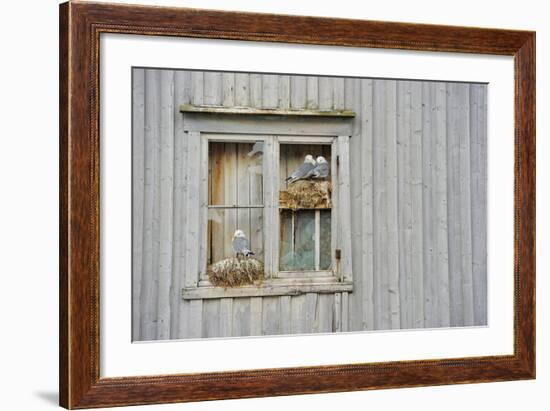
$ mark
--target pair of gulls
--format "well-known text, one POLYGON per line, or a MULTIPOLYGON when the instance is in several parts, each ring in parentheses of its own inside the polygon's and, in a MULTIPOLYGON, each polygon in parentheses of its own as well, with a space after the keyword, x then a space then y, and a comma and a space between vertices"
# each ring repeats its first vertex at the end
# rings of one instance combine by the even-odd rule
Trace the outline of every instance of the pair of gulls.
MULTIPOLYGON (((303 163, 290 174, 284 181, 290 184, 299 180, 312 179, 323 179, 328 177, 330 171, 328 161, 322 156, 320 156, 315 159, 310 154, 306 155, 303 163)), ((232 247, 237 258, 241 256, 247 258, 254 254, 250 248, 250 244, 248 239, 242 230, 237 229, 234 234, 232 240, 232 247)))
POLYGON ((285 180, 289 185, 299 180, 314 179, 322 179, 327 178, 330 172, 330 168, 328 162, 323 156, 318 156, 315 160, 311 154, 306 155, 303 163, 290 174, 285 180))

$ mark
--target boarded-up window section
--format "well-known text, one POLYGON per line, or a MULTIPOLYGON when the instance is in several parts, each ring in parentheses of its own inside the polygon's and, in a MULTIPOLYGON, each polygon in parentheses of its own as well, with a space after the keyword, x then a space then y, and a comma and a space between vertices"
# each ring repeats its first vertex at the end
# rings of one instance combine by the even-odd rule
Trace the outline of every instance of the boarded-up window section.
POLYGON ((331 195, 331 146, 327 144, 280 144, 280 178, 279 197, 280 219, 279 271, 322 271, 331 270, 331 210, 332 206, 331 195))
POLYGON ((264 215, 262 158, 263 154, 263 142, 225 142, 209 141, 208 149, 209 154, 208 163, 209 172, 208 191, 208 265, 235 255, 231 244, 235 230, 242 230, 250 242, 250 247, 255 254, 256 258, 263 261, 263 221, 264 215))

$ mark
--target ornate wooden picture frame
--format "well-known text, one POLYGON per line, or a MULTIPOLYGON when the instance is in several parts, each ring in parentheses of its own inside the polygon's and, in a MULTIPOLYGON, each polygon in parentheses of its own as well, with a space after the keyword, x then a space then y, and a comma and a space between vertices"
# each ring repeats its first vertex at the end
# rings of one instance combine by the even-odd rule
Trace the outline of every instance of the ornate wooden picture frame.
POLYGON ((535 32, 308 17, 198 10, 194 9, 70 2, 60 5, 60 405, 69 409, 284 395, 529 379, 535 378, 535 32), (320 366, 113 378, 100 378, 99 278, 100 229, 99 94, 101 33, 220 39, 443 52, 453 52, 513 56, 515 78, 514 217, 514 354, 463 358, 320 366))

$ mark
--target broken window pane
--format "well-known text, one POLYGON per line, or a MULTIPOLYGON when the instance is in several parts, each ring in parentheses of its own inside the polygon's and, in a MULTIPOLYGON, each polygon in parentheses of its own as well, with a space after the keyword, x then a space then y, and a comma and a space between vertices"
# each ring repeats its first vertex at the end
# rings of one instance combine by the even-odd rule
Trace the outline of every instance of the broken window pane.
POLYGON ((320 270, 329 270, 332 268, 331 243, 331 210, 320 210, 320 270))
POLYGON ((305 211, 295 212, 288 210, 281 212, 281 237, 280 260, 280 270, 285 271, 310 270, 315 270, 315 215, 313 211, 305 211))

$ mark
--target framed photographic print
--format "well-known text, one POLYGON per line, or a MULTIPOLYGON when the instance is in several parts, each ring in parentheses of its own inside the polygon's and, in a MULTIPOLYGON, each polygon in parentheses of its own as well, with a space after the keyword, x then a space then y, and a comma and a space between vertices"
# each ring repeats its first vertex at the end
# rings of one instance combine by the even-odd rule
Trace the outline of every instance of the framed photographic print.
POLYGON ((60 5, 60 404, 69 409, 524 379, 535 378, 535 36, 534 32, 139 6, 71 2, 60 5))

